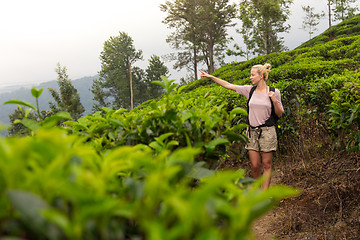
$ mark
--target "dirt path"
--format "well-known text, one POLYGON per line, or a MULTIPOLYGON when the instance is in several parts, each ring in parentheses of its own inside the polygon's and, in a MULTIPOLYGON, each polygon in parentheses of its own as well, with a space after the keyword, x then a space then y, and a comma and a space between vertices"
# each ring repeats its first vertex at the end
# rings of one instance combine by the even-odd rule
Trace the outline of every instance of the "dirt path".
MULTIPOLYGON (((266 240, 275 239, 274 236, 275 235, 274 222, 276 222, 279 214, 277 214, 276 208, 270 211, 265 215, 255 221, 252 227, 253 232, 255 235, 255 240, 266 240)), ((278 169, 274 170, 273 175, 271 181, 271 185, 280 183, 281 175, 282 174, 281 170, 278 169)))

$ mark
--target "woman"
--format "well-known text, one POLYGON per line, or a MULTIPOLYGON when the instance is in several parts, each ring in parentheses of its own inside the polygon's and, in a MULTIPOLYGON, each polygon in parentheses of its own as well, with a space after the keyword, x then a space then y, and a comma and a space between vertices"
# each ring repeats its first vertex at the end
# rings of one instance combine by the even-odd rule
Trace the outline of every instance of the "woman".
POLYGON ((256 65, 252 67, 250 77, 251 83, 256 86, 247 85, 241 86, 232 84, 228 82, 210 75, 200 69, 201 74, 200 77, 202 78, 206 77, 211 79, 218 84, 227 89, 235 91, 239 94, 244 95, 248 100, 248 123, 250 126, 247 131, 247 135, 249 140, 245 148, 249 151, 249 156, 252 166, 252 176, 256 179, 261 176, 261 161, 263 166, 263 173, 265 177, 263 185, 263 189, 267 189, 270 184, 272 165, 273 152, 276 151, 277 146, 276 121, 282 114, 284 110, 281 101, 280 91, 277 89, 269 88, 266 83, 271 67, 267 62, 265 65, 256 65))

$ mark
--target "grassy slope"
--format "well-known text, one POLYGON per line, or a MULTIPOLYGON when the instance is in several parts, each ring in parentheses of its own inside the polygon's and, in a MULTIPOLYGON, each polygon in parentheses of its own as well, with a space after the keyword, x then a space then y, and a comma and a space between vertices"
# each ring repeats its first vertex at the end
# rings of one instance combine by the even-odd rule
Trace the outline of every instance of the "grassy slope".
MULTIPOLYGON (((275 53, 265 56, 260 56, 247 61, 227 65, 214 72, 215 76, 236 84, 249 84, 249 73, 252 65, 270 62, 274 68, 270 74, 270 84, 280 89, 286 113, 281 122, 282 128, 282 137, 278 154, 275 165, 281 176, 279 182, 300 188, 304 191, 300 197, 283 202, 277 209, 279 214, 274 218, 273 229, 279 239, 360 239, 360 203, 359 199, 360 189, 360 156, 359 152, 348 153, 341 144, 348 138, 347 134, 340 135, 330 128, 328 110, 332 100, 331 92, 343 88, 346 82, 360 83, 360 75, 358 70, 360 66, 360 14, 353 18, 334 26, 323 33, 291 51, 282 53, 275 53)), ((207 90, 211 94, 219 93, 219 87, 207 79, 201 79, 188 85, 185 90, 190 95, 194 92, 207 90)), ((237 105, 244 106, 244 99, 229 91, 223 89, 221 98, 229 102, 230 108, 237 105)), ((248 161, 240 161, 233 159, 230 163, 223 163, 223 167, 235 166, 248 169, 248 161)), ((235 145, 235 150, 242 147, 235 145)))

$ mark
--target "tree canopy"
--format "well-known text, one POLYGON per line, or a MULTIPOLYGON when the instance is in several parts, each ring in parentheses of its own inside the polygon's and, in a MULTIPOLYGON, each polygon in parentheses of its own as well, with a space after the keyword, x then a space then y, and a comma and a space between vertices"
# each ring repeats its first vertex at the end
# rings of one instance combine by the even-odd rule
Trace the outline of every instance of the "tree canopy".
POLYGON ((94 93, 94 100, 99 101, 95 108, 99 108, 103 105, 110 105, 114 108, 123 108, 132 109, 134 105, 133 102, 133 90, 132 67, 135 62, 143 58, 141 50, 136 50, 133 43, 133 39, 125 32, 120 32, 118 36, 112 37, 104 43, 104 47, 100 57, 101 63, 101 69, 98 80, 94 81, 92 88, 92 92, 94 93))
POLYGON ((286 49, 283 43, 283 38, 278 34, 286 32, 290 29, 290 25, 285 25, 290 13, 289 8, 293 1, 294 0, 242 0, 240 3, 240 12, 239 16, 242 23, 241 34, 243 34, 245 44, 247 44, 247 48, 255 53, 268 55, 270 53, 283 51, 286 49))
MULTIPOLYGON (((219 48, 224 49, 228 39, 227 28, 234 25, 231 21, 235 18, 236 12, 236 8, 234 4, 230 4, 228 0, 176 0, 172 1, 166 1, 166 3, 161 5, 161 10, 168 14, 163 22, 171 28, 175 28, 176 32, 169 36, 168 41, 173 43, 173 47, 185 46, 186 49, 193 51, 192 60, 196 71, 198 60, 202 60, 208 67, 208 70, 211 74, 215 69, 215 63, 214 59, 217 54, 215 49, 219 48), (202 58, 198 56, 202 54, 202 58)), ((180 54, 178 57, 182 57, 180 54)))
POLYGON ((61 67, 59 62, 55 70, 58 75, 57 81, 59 88, 59 93, 53 88, 48 88, 51 94, 55 101, 55 103, 51 102, 49 103, 51 110, 55 113, 60 111, 64 111, 69 112, 73 119, 77 119, 80 118, 85 109, 81 103, 79 94, 76 89, 72 84, 66 71, 67 71, 66 67, 61 67))

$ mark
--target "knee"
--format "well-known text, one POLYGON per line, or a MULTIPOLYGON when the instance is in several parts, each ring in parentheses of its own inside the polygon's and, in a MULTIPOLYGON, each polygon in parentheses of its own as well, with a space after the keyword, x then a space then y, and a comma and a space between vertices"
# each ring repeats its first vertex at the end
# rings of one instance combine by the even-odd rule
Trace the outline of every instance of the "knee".
POLYGON ((252 163, 252 170, 255 171, 260 171, 261 165, 261 163, 252 163))
POLYGON ((270 162, 264 162, 263 165, 264 170, 271 170, 272 166, 272 163, 270 162))

